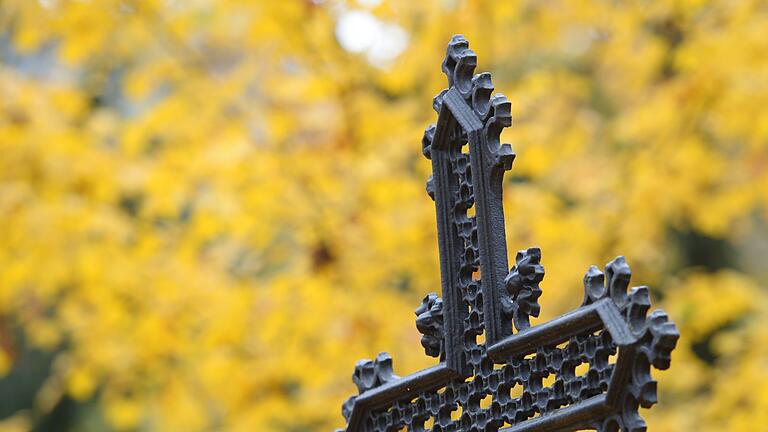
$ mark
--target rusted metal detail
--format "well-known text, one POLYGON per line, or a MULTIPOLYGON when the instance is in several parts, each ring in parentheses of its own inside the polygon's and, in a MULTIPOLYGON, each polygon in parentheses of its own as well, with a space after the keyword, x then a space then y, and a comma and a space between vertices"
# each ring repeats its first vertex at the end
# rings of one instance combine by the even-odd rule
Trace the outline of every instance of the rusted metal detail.
POLYGON ((503 95, 494 95, 490 73, 474 74, 477 58, 462 35, 451 39, 442 67, 450 85, 433 99, 433 107, 438 114, 437 123, 426 128, 421 147, 434 169, 426 184, 427 193, 435 201, 440 261, 442 299, 435 293, 428 294, 416 310, 416 322, 426 354, 440 359, 439 365, 402 377, 393 375, 391 358, 383 352, 374 360, 358 361, 353 377, 359 394, 348 399, 342 407, 347 432, 423 431, 512 432, 596 430, 601 431, 646 431, 645 423, 638 413, 638 407, 648 408, 657 402, 656 387, 650 368, 667 369, 680 332, 662 310, 650 312, 649 289, 644 286, 630 288, 631 269, 622 256, 607 263, 604 273, 592 265, 584 277, 584 299, 581 307, 545 323, 530 326, 530 316, 538 316, 544 268, 539 248, 527 248, 517 253, 514 266, 509 270, 501 195, 503 174, 511 168, 515 155, 509 145, 498 142, 502 129, 511 125, 510 104, 503 95))

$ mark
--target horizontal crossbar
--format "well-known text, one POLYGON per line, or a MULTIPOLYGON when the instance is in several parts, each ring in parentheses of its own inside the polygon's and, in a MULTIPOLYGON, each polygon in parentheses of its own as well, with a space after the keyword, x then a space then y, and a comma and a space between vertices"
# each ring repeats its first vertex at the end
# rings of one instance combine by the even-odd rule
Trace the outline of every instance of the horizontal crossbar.
POLYGON ((605 395, 598 395, 569 406, 525 421, 511 427, 500 429, 499 432, 545 432, 572 431, 574 427, 581 425, 590 420, 594 419, 596 415, 604 415, 612 411, 613 407, 607 402, 605 395))
POLYGON ((370 390, 357 397, 348 424, 347 431, 355 431, 362 430, 362 422, 366 413, 370 410, 386 406, 397 400, 415 396, 422 392, 432 391, 442 387, 450 380, 460 376, 457 372, 447 367, 444 362, 437 365, 414 373, 370 390))
POLYGON ((540 347, 562 343, 577 335, 592 331, 596 331, 604 327, 610 334, 614 342, 619 346, 627 346, 637 341, 632 334, 628 326, 622 317, 618 309, 611 299, 607 298, 578 309, 547 322, 516 333, 500 341, 488 348, 488 354, 495 362, 504 362, 507 358, 533 353, 540 347))

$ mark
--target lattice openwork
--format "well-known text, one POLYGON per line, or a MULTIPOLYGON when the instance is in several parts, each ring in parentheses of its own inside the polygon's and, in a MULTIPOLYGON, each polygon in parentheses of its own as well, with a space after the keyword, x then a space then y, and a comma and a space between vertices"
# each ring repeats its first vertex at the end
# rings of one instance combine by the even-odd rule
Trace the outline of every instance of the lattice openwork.
POLYGON ((393 374, 391 357, 383 352, 374 360, 358 361, 352 377, 360 393, 345 402, 341 411, 347 422, 346 431, 571 431, 591 428, 600 431, 646 431, 645 423, 638 413, 638 407, 650 408, 656 401, 656 384, 651 375, 651 367, 664 370, 670 366, 670 357, 680 333, 662 310, 648 314, 650 304, 648 287, 629 287, 631 270, 622 256, 607 263, 604 273, 592 265, 584 277, 584 302, 578 309, 545 323, 531 327, 529 317, 538 315, 544 269, 538 247, 518 251, 513 268, 508 268, 502 197, 502 174, 511 168, 515 155, 509 145, 498 141, 502 129, 511 125, 510 104, 505 96, 493 93, 490 73, 474 74, 477 58, 462 35, 452 38, 442 67, 450 85, 433 100, 439 119, 426 129, 422 142, 424 155, 432 161, 433 172, 426 187, 436 206, 441 275, 442 298, 431 292, 416 310, 416 322, 426 354, 440 359, 439 365, 400 378, 393 374))

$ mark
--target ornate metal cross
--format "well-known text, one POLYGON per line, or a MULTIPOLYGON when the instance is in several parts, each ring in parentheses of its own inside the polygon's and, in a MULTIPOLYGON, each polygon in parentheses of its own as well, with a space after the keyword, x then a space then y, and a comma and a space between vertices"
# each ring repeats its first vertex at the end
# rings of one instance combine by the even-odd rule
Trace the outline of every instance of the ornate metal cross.
POLYGON ((424 155, 431 160, 433 172, 426 187, 436 206, 442 292, 442 299, 432 292, 416 310, 416 322, 426 354, 440 359, 439 365, 402 377, 393 376, 391 356, 383 352, 374 360, 358 361, 352 377, 360 392, 346 401, 341 411, 347 421, 346 432, 403 431, 570 431, 588 429, 603 431, 646 431, 645 423, 638 413, 638 407, 650 408, 656 401, 656 386, 649 369, 666 369, 680 333, 661 309, 647 315, 650 305, 647 286, 628 288, 632 272, 622 256, 607 263, 604 273, 592 265, 584 277, 584 302, 579 308, 546 323, 530 326, 529 316, 539 316, 540 283, 545 275, 538 247, 518 251, 513 268, 508 268, 502 197, 502 174, 511 168, 515 155, 508 144, 501 145, 499 139, 502 129, 511 125, 510 104, 505 96, 493 93, 490 73, 473 75, 477 57, 461 34, 451 39, 441 70, 448 76, 448 88, 433 99, 438 121, 426 129, 422 142, 424 155))

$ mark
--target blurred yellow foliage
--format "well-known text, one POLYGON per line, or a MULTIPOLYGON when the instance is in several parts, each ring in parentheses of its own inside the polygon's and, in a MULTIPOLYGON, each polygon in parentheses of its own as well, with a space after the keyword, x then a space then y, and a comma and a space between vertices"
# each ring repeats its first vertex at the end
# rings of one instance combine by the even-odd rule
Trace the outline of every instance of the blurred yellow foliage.
POLYGON ((519 156, 504 188, 510 251, 540 245, 546 270, 542 321, 575 307, 581 300, 580 279, 589 264, 602 264, 619 252, 626 255, 639 282, 653 284, 654 303, 668 310, 683 334, 670 371, 660 375, 660 405, 646 414, 652 431, 754 431, 768 424, 768 318, 766 224, 768 213, 768 5, 765 1, 616 1, 320 0, 6 0, 0 3, 0 372, 10 380, 31 350, 50 353, 50 361, 25 408, 3 413, 0 430, 26 430, 45 421, 63 404, 80 413, 55 430, 269 431, 326 430, 341 426, 340 402, 355 391, 349 378, 355 361, 387 349, 394 356, 396 372, 406 374, 431 364, 420 348, 412 311, 425 293, 439 289, 434 209, 423 188, 430 167, 420 154, 421 131, 435 118, 430 101, 446 84, 439 67, 451 34, 465 33, 479 57, 478 71, 492 71, 497 88, 513 100, 514 127, 504 134, 519 156))

